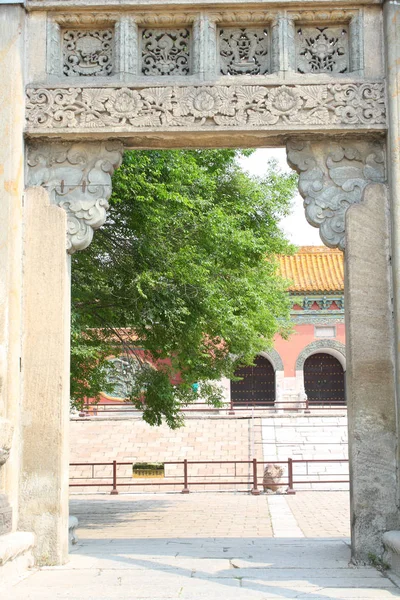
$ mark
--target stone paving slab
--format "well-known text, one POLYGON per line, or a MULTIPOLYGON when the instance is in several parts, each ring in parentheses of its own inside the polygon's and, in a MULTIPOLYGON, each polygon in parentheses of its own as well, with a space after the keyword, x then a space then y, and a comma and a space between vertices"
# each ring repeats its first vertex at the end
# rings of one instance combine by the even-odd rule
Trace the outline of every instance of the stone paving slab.
MULTIPOLYGON (((400 598, 400 590, 387 578, 373 568, 351 566, 348 539, 337 537, 299 537, 300 525, 285 496, 262 496, 254 497, 237 494, 196 494, 185 496, 164 494, 144 496, 122 496, 105 499, 93 498, 72 502, 73 512, 80 518, 79 541, 72 552, 70 562, 62 567, 44 568, 35 572, 5 592, 4 600, 193 600, 264 600, 271 598, 321 600, 385 600, 400 598), (288 519, 284 532, 293 537, 272 537, 274 518, 280 517, 288 519), (271 522, 269 505, 279 507, 271 522), (232 523, 238 524, 241 534, 233 534, 232 523), (214 525, 214 532, 205 534, 204 529, 211 530, 214 525)), ((325 505, 331 504, 331 520, 336 512, 333 498, 325 498, 325 505)), ((314 511, 324 504, 321 494, 316 493, 314 511)))
POLYGON ((300 528, 306 537, 350 537, 350 516, 349 493, 344 491, 330 492, 308 491, 306 492, 300 492, 293 496, 289 495, 284 497, 292 513, 300 528))

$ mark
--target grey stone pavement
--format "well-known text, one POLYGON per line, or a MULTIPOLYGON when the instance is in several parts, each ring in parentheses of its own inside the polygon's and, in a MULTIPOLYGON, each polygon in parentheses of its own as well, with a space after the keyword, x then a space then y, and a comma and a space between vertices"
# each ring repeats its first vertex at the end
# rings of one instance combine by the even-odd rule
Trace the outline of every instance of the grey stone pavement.
POLYGON ((33 572, 12 587, 0 593, 1 600, 138 600, 187 599, 262 600, 271 598, 320 600, 337 599, 382 599, 400 598, 400 590, 386 577, 371 567, 349 565, 348 494, 344 492, 303 492, 293 496, 254 496, 236 493, 159 494, 107 496, 75 496, 71 501, 71 513, 79 517, 78 542, 70 556, 70 562, 62 567, 44 568, 33 572))

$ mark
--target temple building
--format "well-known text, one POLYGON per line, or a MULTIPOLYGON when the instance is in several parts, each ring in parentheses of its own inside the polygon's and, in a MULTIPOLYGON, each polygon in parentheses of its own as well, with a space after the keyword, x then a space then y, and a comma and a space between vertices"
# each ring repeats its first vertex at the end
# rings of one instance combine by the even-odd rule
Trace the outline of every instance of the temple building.
POLYGON ((307 402, 314 405, 339 406, 345 404, 345 373, 346 369, 345 348, 344 299, 344 278, 343 255, 341 251, 323 246, 303 246, 292 256, 284 256, 280 258, 280 268, 282 276, 291 282, 289 289, 292 304, 291 317, 293 324, 293 332, 286 341, 280 336, 276 336, 273 349, 262 353, 256 357, 254 366, 246 367, 238 370, 236 374, 244 379, 240 381, 225 382, 226 398, 234 406, 259 405, 278 405, 282 407, 301 406, 307 402))

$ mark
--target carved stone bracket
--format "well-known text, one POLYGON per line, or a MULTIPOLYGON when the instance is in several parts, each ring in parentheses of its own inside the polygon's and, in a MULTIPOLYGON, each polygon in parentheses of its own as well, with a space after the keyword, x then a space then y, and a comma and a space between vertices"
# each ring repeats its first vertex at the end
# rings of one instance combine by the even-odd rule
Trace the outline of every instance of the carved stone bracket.
POLYGON ((344 250, 345 246, 345 213, 350 206, 361 202, 364 189, 370 183, 385 183, 385 161, 383 145, 379 143, 370 143, 358 141, 335 143, 329 141, 317 143, 290 141, 287 146, 287 156, 289 165, 299 173, 299 190, 304 199, 304 204, 307 221, 312 225, 320 228, 320 237, 328 247, 344 250))
POLYGON ((114 171, 121 163, 122 159, 123 147, 120 142, 113 141, 101 143, 43 143, 31 144, 28 149, 28 186, 44 186, 49 193, 51 202, 63 208, 67 214, 67 251, 71 254, 78 250, 82 250, 91 244, 94 230, 98 228, 105 222, 109 205, 108 200, 111 194, 111 177, 114 171))

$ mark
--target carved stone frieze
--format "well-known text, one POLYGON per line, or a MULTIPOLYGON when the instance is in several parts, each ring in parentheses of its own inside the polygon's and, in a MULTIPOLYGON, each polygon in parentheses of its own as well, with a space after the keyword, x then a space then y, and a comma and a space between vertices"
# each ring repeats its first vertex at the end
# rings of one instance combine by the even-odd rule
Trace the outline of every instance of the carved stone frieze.
POLYGON ((86 143, 67 143, 69 142, 31 144, 28 148, 28 173, 27 182, 28 186, 42 186, 48 190, 52 204, 56 204, 65 210, 67 214, 67 251, 71 254, 88 246, 92 239, 94 230, 98 228, 105 222, 109 205, 108 200, 111 194, 111 176, 116 168, 121 164, 123 149, 121 142, 110 141, 101 143, 90 142, 86 143))
POLYGON ((364 189, 370 183, 385 183, 385 160, 383 147, 382 143, 370 143, 358 141, 338 143, 326 142, 305 143, 293 141, 288 143, 287 150, 288 164, 299 173, 299 190, 304 199, 306 218, 311 225, 319 227, 321 238, 326 245, 333 248, 337 247, 344 251, 345 245, 345 213, 350 206, 361 202, 364 189))
POLYGON ((62 13, 57 13, 54 15, 54 19, 61 27, 85 27, 90 26, 95 27, 108 26, 115 23, 119 17, 118 13, 114 12, 77 12, 62 13))
POLYGON ((327 26, 300 26, 296 27, 295 43, 296 49, 296 68, 299 73, 326 73, 334 75, 346 73, 349 71, 349 33, 347 25, 335 26, 327 26))
POLYGON ((63 74, 67 76, 102 76, 111 74, 113 66, 113 29, 66 29, 62 31, 63 69, 63 74))
POLYGON ((220 72, 225 75, 239 75, 246 74, 250 75, 265 74, 270 72, 270 60, 269 56, 270 36, 268 29, 266 28, 224 27, 219 29, 219 40, 220 72))
POLYGON ((134 15, 135 21, 139 24, 147 27, 178 26, 186 25, 194 22, 198 17, 198 12, 187 12, 171 10, 170 12, 164 13, 154 11, 142 13, 135 13, 134 15))
POLYGON ((350 9, 335 9, 333 10, 316 10, 294 11, 289 11, 288 16, 297 22, 306 23, 311 22, 315 22, 327 24, 334 23, 334 24, 341 23, 348 23, 359 14, 358 10, 350 9))
POLYGON ((27 115, 28 131, 73 130, 81 131, 108 128, 125 131, 129 128, 150 128, 189 127, 193 128, 238 127, 244 126, 258 128, 263 127, 292 130, 294 125, 333 127, 386 125, 384 83, 339 83, 333 84, 299 85, 278 85, 258 86, 254 85, 208 86, 170 86, 135 89, 126 87, 102 88, 28 88, 27 115))

